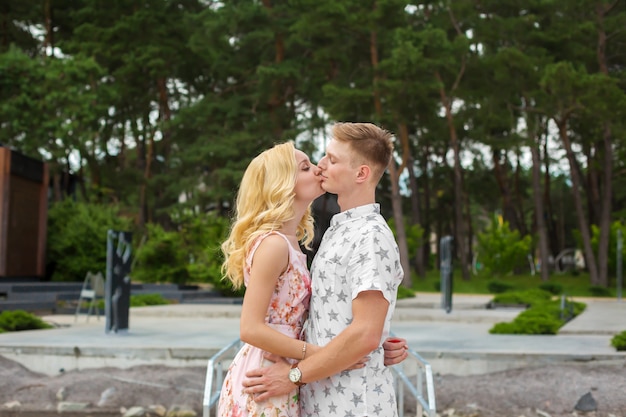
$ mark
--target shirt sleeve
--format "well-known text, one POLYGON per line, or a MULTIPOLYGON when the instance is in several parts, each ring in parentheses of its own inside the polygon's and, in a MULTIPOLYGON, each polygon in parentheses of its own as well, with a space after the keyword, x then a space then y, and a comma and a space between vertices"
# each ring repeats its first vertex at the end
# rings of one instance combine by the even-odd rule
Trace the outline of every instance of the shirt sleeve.
POLYGON ((391 303, 395 300, 397 289, 401 279, 398 269, 400 264, 397 246, 390 230, 383 228, 379 225, 374 225, 368 232, 363 234, 357 242, 347 270, 352 289, 352 299, 356 298, 361 291, 380 291, 386 300, 391 303))

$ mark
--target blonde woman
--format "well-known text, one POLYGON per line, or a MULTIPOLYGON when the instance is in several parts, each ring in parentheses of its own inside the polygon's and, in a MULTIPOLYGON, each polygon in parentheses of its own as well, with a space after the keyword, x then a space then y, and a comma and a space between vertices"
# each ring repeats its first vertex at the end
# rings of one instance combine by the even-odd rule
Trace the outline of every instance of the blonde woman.
MULTIPOLYGON (((322 348, 303 341, 302 328, 308 312, 311 289, 311 282, 305 256, 299 245, 307 247, 313 238, 313 219, 311 213, 311 202, 324 193, 318 167, 301 151, 296 149, 290 141, 265 151, 252 160, 245 172, 236 199, 236 216, 228 238, 222 245, 225 259, 222 269, 225 276, 237 287, 246 286, 240 322, 240 337, 245 344, 233 360, 223 384, 218 409, 218 416, 299 416, 298 388, 295 384, 291 393, 255 403, 254 396, 243 393, 245 372, 263 365, 266 352, 281 356, 294 363, 312 355, 322 348)), ((350 369, 363 367, 364 358, 350 369)), ((399 362, 399 355, 394 354, 393 364, 399 362)))

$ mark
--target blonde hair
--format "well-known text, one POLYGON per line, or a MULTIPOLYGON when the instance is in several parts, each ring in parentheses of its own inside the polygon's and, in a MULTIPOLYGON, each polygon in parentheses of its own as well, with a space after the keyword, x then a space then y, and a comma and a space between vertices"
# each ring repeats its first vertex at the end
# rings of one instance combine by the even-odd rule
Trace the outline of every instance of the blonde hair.
MULTIPOLYGON (((352 151, 359 157, 363 158, 367 163, 372 165, 374 177, 377 181, 381 178, 388 166, 391 160, 394 147, 392 139, 394 134, 371 123, 353 123, 346 122, 334 124, 332 128, 332 137, 338 141, 348 143, 352 151)), ((358 164, 362 163, 359 160, 358 164)))
MULTIPOLYGON (((295 148, 293 142, 285 142, 263 152, 252 160, 245 171, 237 194, 235 215, 229 236, 221 245, 225 260, 221 268, 223 279, 229 279, 235 288, 240 288, 244 282, 243 274, 247 255, 256 239, 267 232, 279 230, 284 223, 294 218, 295 187, 297 176, 297 164, 295 156, 295 148)), ((313 238, 313 220, 310 204, 297 227, 296 237, 307 249, 313 238)))

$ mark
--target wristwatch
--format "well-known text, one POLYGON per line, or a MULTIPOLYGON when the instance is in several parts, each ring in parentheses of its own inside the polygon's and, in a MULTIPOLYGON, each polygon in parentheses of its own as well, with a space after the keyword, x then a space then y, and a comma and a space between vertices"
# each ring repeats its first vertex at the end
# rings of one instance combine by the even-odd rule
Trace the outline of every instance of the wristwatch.
POLYGON ((289 378, 291 382, 292 382, 299 387, 305 385, 302 381, 301 383, 302 374, 299 368, 297 367, 298 363, 294 363, 291 367, 291 368, 289 372, 289 378))

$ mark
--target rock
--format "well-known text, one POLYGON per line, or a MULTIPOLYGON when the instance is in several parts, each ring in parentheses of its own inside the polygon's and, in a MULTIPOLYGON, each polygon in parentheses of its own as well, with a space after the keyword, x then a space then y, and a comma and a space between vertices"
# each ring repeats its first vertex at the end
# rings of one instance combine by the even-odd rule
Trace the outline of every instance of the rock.
POLYGON ((56 393, 56 397, 58 401, 64 401, 66 398, 66 387, 61 387, 56 393))
POLYGON ((62 401, 57 404, 57 412, 62 413, 62 412, 71 411, 79 411, 84 409, 88 407, 89 403, 70 402, 66 402, 62 401))
POLYGON ((115 392, 116 391, 114 387, 110 387, 103 391, 97 404, 98 407, 102 407, 106 405, 107 401, 112 397, 115 392))
POLYGON ((181 406, 176 405, 171 407, 169 411, 167 412, 166 417, 195 417, 198 415, 197 414, 194 410, 181 406))
POLYGON ((597 410, 597 402, 589 391, 580 398, 575 406, 575 410, 586 412, 595 411, 597 410))
POLYGON ((146 414, 146 410, 142 407, 137 406, 133 407, 132 407, 126 411, 123 415, 123 417, 142 417, 146 414))
POLYGON ((154 414, 159 417, 165 417, 167 413, 167 409, 164 406, 160 405, 151 405, 149 408, 150 412, 154 414))
POLYGON ((16 408, 20 408, 21 407, 21 403, 19 401, 13 400, 15 401, 10 401, 3 404, 3 407, 10 409, 16 408))

